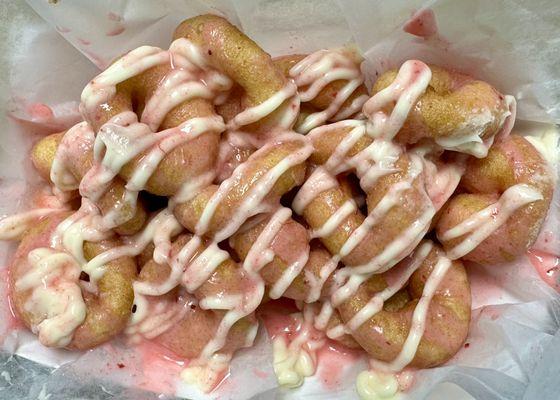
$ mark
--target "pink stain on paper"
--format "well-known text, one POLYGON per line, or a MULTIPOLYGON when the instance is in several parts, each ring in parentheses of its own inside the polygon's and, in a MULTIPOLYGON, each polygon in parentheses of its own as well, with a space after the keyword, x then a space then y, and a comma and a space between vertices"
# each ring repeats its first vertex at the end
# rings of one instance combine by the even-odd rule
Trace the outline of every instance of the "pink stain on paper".
POLYGON ((71 32, 71 29, 67 28, 68 27, 58 26, 58 24, 55 28, 58 32, 62 34, 71 32))
POLYGON ((430 9, 422 9, 413 13, 410 19, 404 24, 403 29, 406 32, 415 36, 426 38, 433 36, 438 33, 438 29, 436 19, 434 12, 430 9))
POLYGON ((113 29, 106 32, 106 36, 110 37, 119 35, 125 31, 125 29, 124 25, 119 25, 113 29))
POLYGON ((107 12, 107 19, 111 21, 114 21, 119 22, 123 20, 123 17, 118 14, 117 14, 113 12, 109 12, 108 14, 107 12))
POLYGON ((534 266, 542 280, 558 292, 560 292, 560 257, 538 250, 528 250, 527 255, 533 266, 534 266))
POLYGON ((27 106, 27 112, 30 116, 32 120, 46 121, 53 118, 54 114, 51 108, 47 105, 43 103, 32 103, 27 106))
POLYGON ((79 38, 77 39, 80 44, 87 46, 91 44, 91 41, 87 40, 88 39, 79 38))
POLYGON ((125 31, 125 27, 123 23, 124 19, 122 16, 113 12, 109 12, 107 15, 107 19, 111 21, 115 22, 115 26, 113 28, 106 32, 106 36, 110 37, 119 35, 123 33, 125 31))

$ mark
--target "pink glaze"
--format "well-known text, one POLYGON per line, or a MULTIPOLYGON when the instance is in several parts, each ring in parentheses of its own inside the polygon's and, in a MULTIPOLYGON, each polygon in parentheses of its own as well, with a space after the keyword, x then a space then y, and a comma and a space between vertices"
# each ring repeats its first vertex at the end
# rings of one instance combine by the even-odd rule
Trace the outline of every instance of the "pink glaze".
POLYGON ((80 44, 87 46, 91 44, 91 41, 87 40, 88 39, 79 38, 77 39, 80 44))
POLYGON ((125 31, 125 26, 123 25, 119 25, 113 29, 106 32, 106 36, 110 37, 119 35, 125 31))
POLYGON ((532 249, 528 251, 527 256, 539 274, 542 280, 544 281, 558 292, 560 292, 560 257, 541 251, 532 249))
POLYGON ((403 29, 406 32, 415 36, 426 38, 435 35, 438 31, 436 19, 433 10, 429 9, 421 9, 420 11, 414 12, 410 19, 404 24, 403 29))
POLYGON ((32 103, 27 106, 27 111, 33 120, 34 119, 45 120, 53 118, 54 114, 51 108, 47 105, 43 103, 32 103))
POLYGON ((342 380, 345 378, 344 373, 345 369, 356 362, 365 355, 365 351, 358 349, 351 349, 335 341, 328 339, 323 347, 318 350, 318 365, 317 376, 323 385, 330 390, 334 390, 342 384, 342 380))
POLYGON ((297 324, 294 318, 289 314, 299 312, 295 305, 295 301, 285 298, 280 298, 280 299, 268 302, 260 307, 257 311, 257 315, 263 322, 269 337, 272 339, 279 335, 288 335, 294 332, 297 328, 297 324))
POLYGON ((11 333, 25 328, 23 324, 16 315, 13 307, 10 285, 10 272, 8 267, 2 267, 0 270, 0 286, 4 288, 7 295, 5 298, 6 304, 0 307, 1 314, 0 317, 4 321, 5 329, 0 332, 0 344, 3 343, 7 336, 11 333))

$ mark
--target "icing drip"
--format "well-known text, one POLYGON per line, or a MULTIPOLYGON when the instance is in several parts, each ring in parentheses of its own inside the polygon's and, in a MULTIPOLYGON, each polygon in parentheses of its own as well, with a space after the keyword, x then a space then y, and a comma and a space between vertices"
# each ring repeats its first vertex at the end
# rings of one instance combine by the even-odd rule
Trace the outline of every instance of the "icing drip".
POLYGON ((300 98, 302 102, 308 102, 314 99, 325 87, 333 82, 341 80, 348 81, 344 87, 340 89, 331 103, 325 110, 310 114, 296 129, 300 133, 306 133, 330 119, 337 121, 348 117, 360 111, 369 96, 363 95, 358 97, 347 107, 341 110, 343 105, 358 87, 362 85, 364 81, 359 66, 349 55, 339 50, 320 50, 308 56, 291 68, 290 75, 300 89, 300 98))
POLYGON ((37 334, 41 343, 47 346, 58 347, 65 347, 71 342, 75 329, 82 324, 86 316, 86 308, 78 281, 81 271, 80 267, 70 255, 47 248, 37 248, 29 252, 28 256, 29 270, 15 282, 15 289, 21 291, 32 291, 23 306, 26 311, 40 317, 40 322, 33 321, 32 331, 37 334))
POLYGON ((63 192, 75 190, 79 188, 79 181, 71 171, 72 159, 73 155, 77 152, 88 152, 93 146, 95 135, 90 125, 86 122, 81 122, 70 128, 64 135, 58 147, 53 160, 50 173, 50 178, 54 186, 59 190, 63 192))
POLYGON ((356 388, 361 400, 398 400, 403 397, 399 394, 399 383, 397 378, 394 374, 390 374, 371 370, 364 370, 358 376, 356 382, 356 388))
POLYGON ((314 330, 312 325, 313 321, 313 307, 304 306, 303 317, 297 315, 293 317, 298 319, 299 324, 296 335, 290 340, 282 336, 277 336, 273 341, 273 365, 278 382, 282 386, 292 388, 300 386, 303 382, 304 378, 311 376, 315 373, 317 366, 317 360, 316 351, 324 345, 324 339, 320 333, 314 330))
POLYGON ((485 239, 508 220, 517 210, 526 205, 539 200, 543 199, 542 194, 534 188, 525 184, 517 184, 507 189, 496 203, 492 204, 480 211, 475 213, 454 227, 440 235, 439 239, 445 241, 455 239, 467 235, 461 242, 447 252, 450 259, 457 259, 467 254, 479 245, 485 239))
POLYGON ((28 230, 34 226, 39 219, 52 214, 63 211, 63 209, 41 208, 21 213, 8 217, 6 217, 0 220, 0 240, 12 240, 19 239, 28 230))

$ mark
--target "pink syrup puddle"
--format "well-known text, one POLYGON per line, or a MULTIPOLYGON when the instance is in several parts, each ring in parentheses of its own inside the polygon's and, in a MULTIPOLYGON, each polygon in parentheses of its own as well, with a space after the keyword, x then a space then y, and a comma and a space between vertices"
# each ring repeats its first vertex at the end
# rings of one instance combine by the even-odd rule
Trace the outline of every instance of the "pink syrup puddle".
POLYGON ((169 395, 174 395, 176 391, 176 386, 182 371, 188 363, 188 360, 182 359, 174 353, 159 344, 145 340, 134 347, 140 356, 140 373, 136 380, 139 388, 157 393, 169 395))
POLYGON ((533 249, 528 251, 527 256, 543 281, 560 293, 560 257, 538 250, 533 249))
POLYGON ((322 348, 318 350, 318 365, 317 376, 326 389, 330 390, 334 390, 341 385, 344 378, 344 373, 345 369, 356 362, 363 357, 364 352, 358 349, 351 349, 335 341, 329 339, 322 348))
POLYGON ((433 10, 429 9, 421 9, 420 11, 414 12, 409 20, 404 24, 403 29, 406 32, 415 36, 426 38, 435 35, 438 31, 436 19, 433 10))

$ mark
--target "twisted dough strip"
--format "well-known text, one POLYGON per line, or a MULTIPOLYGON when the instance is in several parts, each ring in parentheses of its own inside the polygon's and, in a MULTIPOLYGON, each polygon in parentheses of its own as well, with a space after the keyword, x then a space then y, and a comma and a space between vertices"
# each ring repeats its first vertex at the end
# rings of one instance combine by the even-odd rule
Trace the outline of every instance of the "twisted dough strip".
MULTIPOLYGON (((175 306, 181 308, 170 318, 162 319, 155 313, 155 321, 148 321, 138 329, 133 330, 164 345, 180 356, 188 358, 196 358, 203 354, 209 343, 216 338, 216 333, 227 311, 221 308, 216 301, 224 294, 229 297, 238 296, 244 297, 254 292, 251 287, 251 279, 240 266, 229 257, 222 261, 204 282, 192 292, 193 299, 178 286, 158 297, 147 296, 149 302, 164 304, 162 308, 167 312, 175 306)), ((253 313, 249 312, 233 324, 225 336, 224 342, 220 344, 220 351, 227 354, 251 345, 256 334, 257 325, 253 313)), ((152 258, 143 265, 136 285, 143 285, 155 288, 160 287, 173 271, 168 263, 158 263, 152 258)), ((180 257, 179 252, 194 239, 191 234, 182 234, 174 240, 169 258, 180 257)), ((208 249, 208 243, 201 243, 192 250, 186 262, 185 269, 192 269, 198 257, 208 249)), ((185 282, 186 274, 182 278, 184 285, 188 287, 190 282, 185 282)), ((246 298, 242 302, 247 303, 250 299, 246 298)), ((148 308, 146 312, 154 311, 148 308)))
POLYGON ((508 262, 523 254, 534 243, 549 208, 554 187, 554 178, 549 166, 538 151, 524 137, 513 135, 492 146, 486 158, 469 160, 461 185, 468 192, 454 195, 443 211, 437 226, 437 236, 452 258, 461 258, 483 264, 494 264, 508 262))
MULTIPOLYGON (((515 119, 515 99, 511 96, 504 96, 486 82, 476 80, 466 75, 431 65, 431 77, 425 76, 429 81, 428 86, 412 107, 407 119, 401 129, 389 131, 399 143, 408 144, 415 143, 425 137, 433 139, 436 143, 445 149, 468 153, 480 158, 485 157, 496 136, 508 136, 515 119)), ((410 64, 410 71, 405 75, 398 74, 394 69, 381 75, 373 87, 372 94, 383 94, 379 98, 390 96, 392 91, 397 90, 399 85, 406 85, 407 79, 415 79, 418 75, 422 76, 422 70, 410 64)), ((364 107, 364 114, 369 118, 373 118, 378 105, 368 101, 364 107)))
MULTIPOLYGON (((79 188, 79 183, 85 175, 93 166, 93 153, 94 133, 87 124, 81 123, 67 131, 53 134, 46 137, 37 142, 32 148, 31 157, 32 162, 41 177, 55 185, 60 192, 71 192, 79 188), (60 174, 55 168, 54 173, 52 166, 58 154, 59 158, 64 159, 63 163, 68 166, 68 172, 60 174), (71 155, 72 160, 67 159, 66 155, 71 155)), ((141 201, 136 207, 119 206, 119 216, 115 222, 110 224, 114 226, 116 232, 123 235, 132 234, 140 230, 146 221, 147 213, 141 201)), ((117 205, 125 203, 126 197, 125 182, 116 177, 98 201, 98 205, 103 215, 110 215, 117 205)))
MULTIPOLYGON (((15 312, 28 328, 37 333, 42 345, 81 350, 89 349, 110 340, 123 331, 129 320, 133 301, 132 281, 136 276, 136 263, 132 257, 120 257, 104 265, 104 275, 99 279, 95 292, 80 288, 80 279, 81 267, 71 255, 51 247, 54 243, 65 240, 66 233, 59 227, 73 216, 68 212, 56 212, 50 211, 37 222, 35 218, 29 219, 26 224, 19 222, 27 227, 10 268, 10 284, 13 289, 12 298, 15 312)), ((111 238, 83 243, 83 257, 87 260, 120 245, 119 240, 111 238)))
POLYGON ((360 70, 360 64, 361 60, 357 54, 350 49, 333 49, 318 51, 308 56, 298 55, 283 56, 274 60, 275 65, 287 76, 293 78, 299 90, 303 108, 306 108, 306 116, 296 124, 296 131, 304 134, 328 121, 338 121, 351 117, 360 111, 363 105, 369 97, 364 83, 364 78, 360 70))
POLYGON ((471 300, 470 288, 465 269, 460 261, 450 261, 442 250, 428 241, 423 241, 415 251, 395 267, 395 272, 379 275, 375 275, 363 284, 349 300, 338 307, 343 320, 351 330, 351 334, 362 347, 375 359, 390 364, 378 363, 380 367, 400 372, 405 366, 424 368, 436 366, 445 362, 455 355, 466 339, 470 322, 471 300), (397 292, 408 281, 406 292, 397 292), (397 272, 404 270, 403 277, 395 278, 397 272), (387 278, 392 278, 393 283, 388 287, 387 278))

